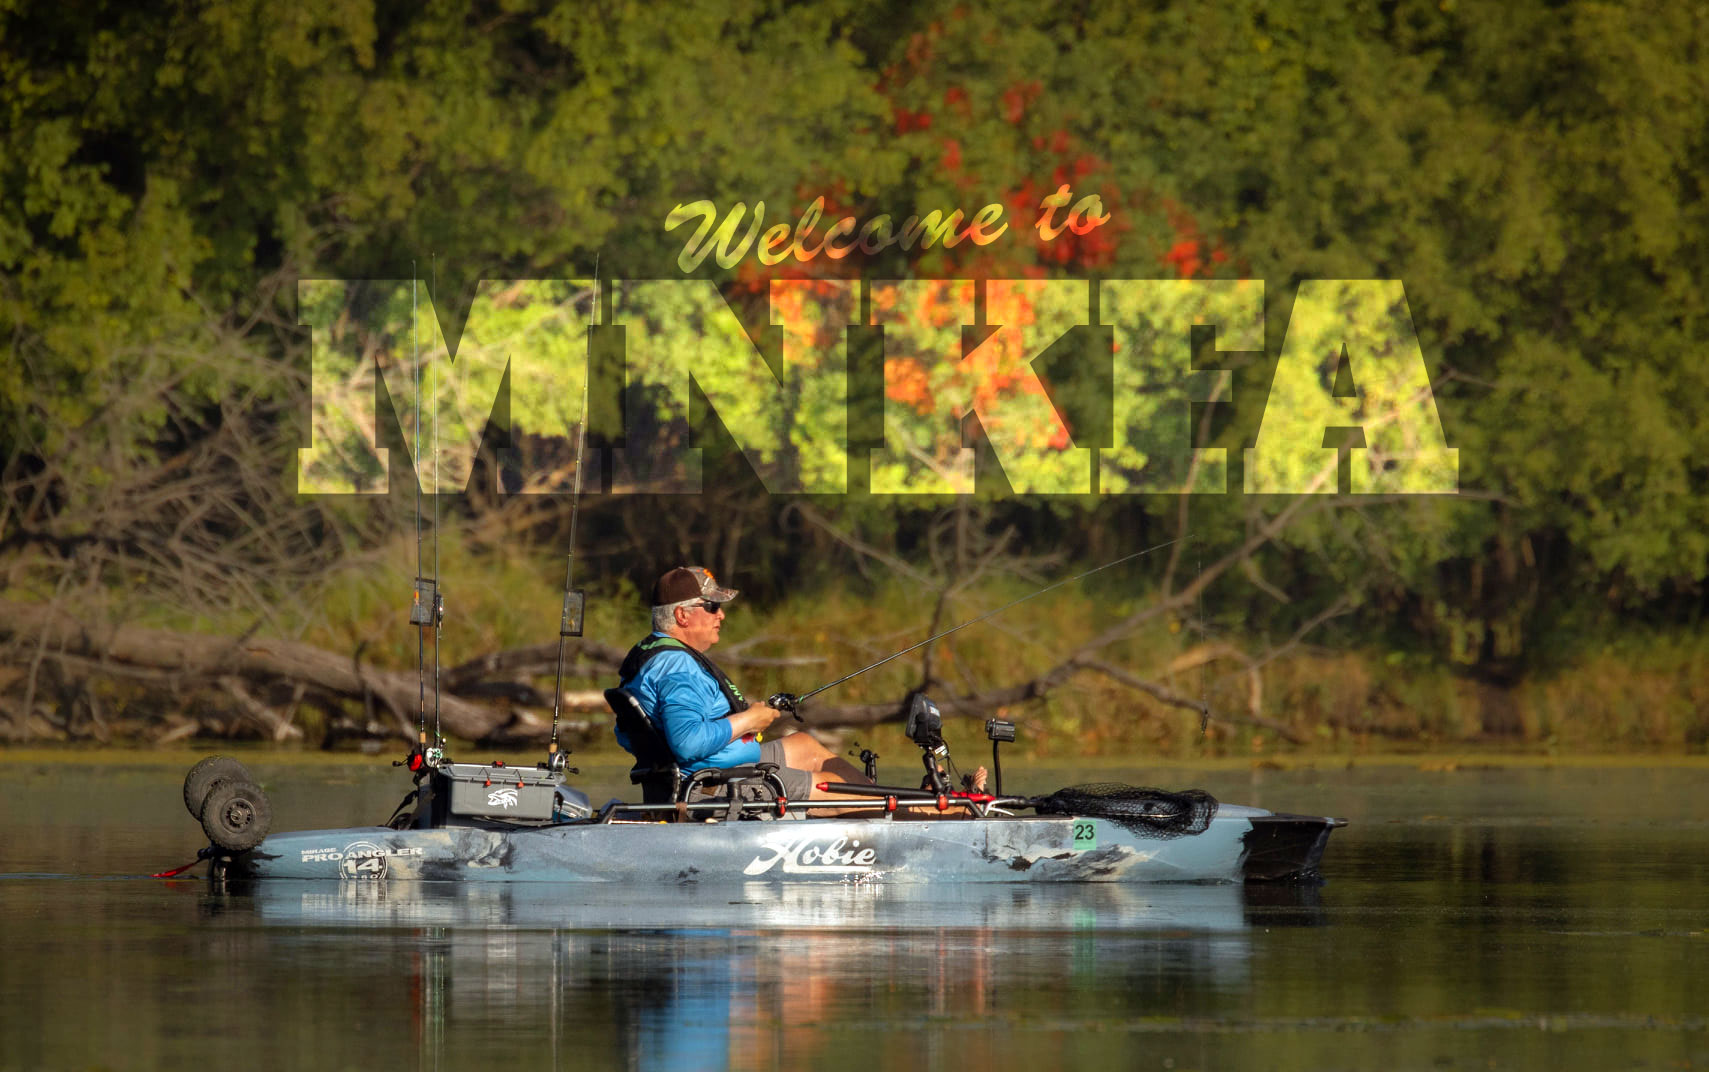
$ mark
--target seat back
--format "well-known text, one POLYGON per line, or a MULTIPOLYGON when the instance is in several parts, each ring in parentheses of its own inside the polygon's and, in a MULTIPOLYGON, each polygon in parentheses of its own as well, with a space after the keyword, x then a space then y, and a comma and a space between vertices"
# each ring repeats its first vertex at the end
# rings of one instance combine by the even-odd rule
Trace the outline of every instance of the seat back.
POLYGON ((604 697, 637 760, 630 773, 631 782, 642 786, 643 803, 673 803, 677 798, 682 778, 680 767, 664 735, 633 694, 621 687, 604 690, 604 697))

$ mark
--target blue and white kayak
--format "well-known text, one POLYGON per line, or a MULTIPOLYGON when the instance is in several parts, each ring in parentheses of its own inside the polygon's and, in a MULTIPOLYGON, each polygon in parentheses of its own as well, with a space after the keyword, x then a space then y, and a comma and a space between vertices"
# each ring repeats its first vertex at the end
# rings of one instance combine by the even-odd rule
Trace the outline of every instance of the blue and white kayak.
POLYGON ((230 878, 363 880, 390 879, 471 882, 614 883, 639 885, 761 882, 906 883, 945 882, 1219 882, 1313 880, 1329 835, 1343 820, 1273 813, 1254 807, 1222 804, 1200 832, 1156 837, 1112 819, 1049 815, 1011 815, 662 822, 609 809, 602 816, 539 826, 475 823, 414 829, 363 827, 272 834, 254 848, 217 860, 216 869, 230 878))

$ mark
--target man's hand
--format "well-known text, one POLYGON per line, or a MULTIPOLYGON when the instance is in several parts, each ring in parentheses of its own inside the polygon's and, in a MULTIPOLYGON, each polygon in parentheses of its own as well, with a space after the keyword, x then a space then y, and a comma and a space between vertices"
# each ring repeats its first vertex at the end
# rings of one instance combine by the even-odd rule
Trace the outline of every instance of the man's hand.
POLYGON ((768 704, 754 704, 744 711, 728 716, 732 731, 732 741, 762 731, 773 724, 784 713, 768 704))

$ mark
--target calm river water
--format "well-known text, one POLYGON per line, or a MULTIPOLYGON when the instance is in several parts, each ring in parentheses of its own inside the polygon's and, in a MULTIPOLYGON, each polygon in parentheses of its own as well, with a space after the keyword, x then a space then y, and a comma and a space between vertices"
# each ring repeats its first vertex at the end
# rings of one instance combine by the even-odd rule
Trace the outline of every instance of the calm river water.
MULTIPOLYGON (((247 893, 221 893, 199 877, 164 882, 135 876, 187 861, 202 841, 179 801, 179 767, 0 762, 0 1069, 391 1068, 929 1069, 1709 1069, 1709 769, 1602 767, 1424 771, 1397 765, 1281 772, 1100 772, 1097 779, 1202 786, 1226 801, 1350 818, 1331 840, 1321 887, 789 888, 755 884, 688 891, 285 883, 247 893)), ((408 782, 388 767, 257 763, 281 830, 382 821, 408 782)), ((1045 791, 1078 779, 1064 770, 1009 775, 1010 791, 1045 791)), ((607 768, 582 781, 597 801, 619 793, 620 773, 607 768)))

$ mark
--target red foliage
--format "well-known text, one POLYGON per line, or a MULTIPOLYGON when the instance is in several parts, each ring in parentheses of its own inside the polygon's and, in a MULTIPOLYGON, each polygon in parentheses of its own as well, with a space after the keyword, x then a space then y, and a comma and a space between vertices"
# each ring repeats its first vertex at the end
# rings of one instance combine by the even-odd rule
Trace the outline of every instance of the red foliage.
POLYGON ((1001 97, 1002 111, 1003 116, 1009 123, 1018 125, 1024 117, 1027 109, 1042 93, 1042 84, 1036 80, 1025 83, 1017 83, 1004 91, 1001 97))
POLYGON ((917 112, 911 112, 907 109, 897 106, 894 111, 897 133, 907 133, 914 130, 925 130, 931 128, 931 114, 923 109, 917 112))
MULTIPOLYGON (((1059 102, 1046 102, 1040 79, 1018 80, 1002 88, 993 102, 980 85, 950 84, 946 58, 960 55, 976 45, 980 33, 970 28, 968 10, 957 6, 942 21, 934 21, 907 39, 901 59, 885 70, 877 88, 890 101, 897 135, 931 131, 938 136, 936 158, 922 143, 913 149, 919 169, 953 190, 1009 189, 1002 199, 1010 231, 999 244, 982 248, 966 242, 953 249, 916 250, 909 256, 920 272, 972 278, 1037 278, 1053 274, 1095 271, 1110 266, 1133 223, 1114 211, 1125 202, 1132 213, 1163 212, 1176 238, 1158 257, 1173 273, 1184 279, 1213 274, 1230 259, 1219 243, 1206 238, 1190 215, 1174 202, 1150 197, 1147 191, 1117 187, 1105 160, 1077 142, 1059 102), (1108 222, 1096 226, 1064 227, 1052 241, 1043 241, 1035 229, 1042 198, 1064 184, 1072 189, 1072 201, 1053 216, 1058 227, 1068 224, 1068 209, 1092 192, 1100 197, 1108 222), (992 119, 1016 128, 1019 151, 1002 153, 1015 170, 995 175, 970 162, 986 162, 1008 141, 990 126, 992 119)), ((919 206, 973 214, 978 203, 919 206)))
POLYGON ((933 56, 934 50, 933 39, 941 33, 941 27, 934 23, 927 31, 914 33, 910 38, 905 51, 906 60, 917 70, 926 66, 933 56))
POLYGON ((1172 266, 1182 278, 1189 278, 1198 275, 1202 263, 1200 257, 1200 242, 1196 239, 1184 239, 1174 244, 1164 256, 1163 261, 1172 266))

